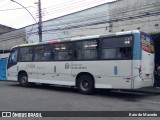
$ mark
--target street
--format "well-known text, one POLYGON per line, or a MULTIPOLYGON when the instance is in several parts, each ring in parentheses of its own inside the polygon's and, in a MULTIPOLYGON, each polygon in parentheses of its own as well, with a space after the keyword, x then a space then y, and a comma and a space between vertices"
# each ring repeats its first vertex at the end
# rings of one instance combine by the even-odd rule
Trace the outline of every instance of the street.
POLYGON ((70 88, 64 87, 57 87, 53 86, 45 87, 38 85, 40 86, 30 87, 20 87, 18 83, 19 82, 1 81, 0 82, 0 111, 159 111, 160 109, 160 95, 147 94, 143 93, 118 92, 112 92, 108 93, 104 90, 98 90, 92 95, 84 95, 79 93, 77 89, 70 88))

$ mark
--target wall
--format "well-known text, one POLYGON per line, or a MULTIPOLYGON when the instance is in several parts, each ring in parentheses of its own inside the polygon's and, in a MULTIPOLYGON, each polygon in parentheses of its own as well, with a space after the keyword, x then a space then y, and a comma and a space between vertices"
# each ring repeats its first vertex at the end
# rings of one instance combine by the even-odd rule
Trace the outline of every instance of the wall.
POLYGON ((158 0, 121 0, 120 1, 113 3, 115 4, 110 4, 109 9, 110 7, 110 12, 109 10, 110 15, 111 23, 110 23, 112 27, 110 28, 111 32, 127 31, 128 30, 138 29, 147 33, 156 33, 160 32, 160 23, 159 18, 160 20, 160 13, 159 11, 160 1, 158 0))
POLYGON ((9 50, 14 46, 18 45, 19 44, 24 44, 25 42, 25 29, 24 28, 16 30, 6 33, 0 35, 0 50, 9 50))
POLYGON ((0 24, 0 34, 1 34, 15 30, 16 29, 3 25, 0 24))
MULTIPOLYGON (((109 31, 106 30, 107 25, 108 27, 109 25, 107 21, 109 20, 109 4, 105 4, 100 6, 95 7, 85 10, 68 15, 57 18, 47 21, 43 23, 43 41, 46 41, 56 39, 66 39, 78 36, 94 35, 99 34, 105 34, 109 31)), ((32 25, 34 26, 30 26, 26 27, 26 32, 27 38, 29 43, 36 42, 38 42, 38 32, 37 25, 32 25)))
MULTIPOLYGON (((122 31, 135 30, 137 29, 146 32, 146 33, 155 34, 160 32, 160 11, 159 13, 160 0, 128 0, 118 0, 118 1, 102 5, 85 10, 68 15, 57 18, 47 21, 43 23, 43 41, 45 41, 57 39, 66 39, 79 36, 93 35, 100 34, 105 34, 118 32, 122 31)), ((38 37, 38 32, 37 25, 32 25, 34 26, 30 26, 26 27, 26 32, 27 38, 29 43, 38 42, 39 42, 38 37)))

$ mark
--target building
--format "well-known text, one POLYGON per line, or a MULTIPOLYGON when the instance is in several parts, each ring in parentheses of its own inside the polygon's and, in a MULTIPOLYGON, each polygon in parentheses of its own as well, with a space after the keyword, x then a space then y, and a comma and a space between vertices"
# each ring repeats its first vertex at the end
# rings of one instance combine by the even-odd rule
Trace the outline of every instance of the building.
POLYGON ((15 30, 15 29, 4 25, 0 24, 0 34, 1 34, 15 30))
POLYGON ((8 56, 7 52, 8 54, 10 50, 13 46, 19 45, 17 44, 22 44, 26 43, 25 34, 25 30, 23 27, 22 29, 14 30, 10 32, 4 33, 0 35, 0 58, 8 57, 8 56))

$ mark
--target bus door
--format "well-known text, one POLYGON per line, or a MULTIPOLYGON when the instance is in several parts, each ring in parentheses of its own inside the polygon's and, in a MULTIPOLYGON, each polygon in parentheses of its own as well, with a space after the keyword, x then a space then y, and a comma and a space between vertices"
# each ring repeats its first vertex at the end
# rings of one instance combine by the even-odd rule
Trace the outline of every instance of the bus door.
POLYGON ((7 80, 13 80, 17 81, 18 68, 17 64, 18 52, 18 48, 15 48, 11 50, 8 61, 7 68, 7 80))
POLYGON ((154 70, 154 48, 152 39, 148 36, 144 34, 141 35, 142 49, 142 61, 141 72, 142 78, 145 82, 145 80, 150 81, 152 81, 154 70))
POLYGON ((73 80, 72 74, 70 73, 72 73, 72 69, 71 68, 72 62, 70 61, 65 61, 63 62, 58 62, 54 63, 54 71, 55 79, 54 79, 57 84, 64 85, 76 85, 74 84, 75 82, 73 80))
POLYGON ((35 77, 37 76, 37 78, 36 82, 45 83, 52 83, 54 78, 53 72, 53 68, 51 58, 51 46, 49 45, 41 45, 39 46, 35 46, 34 51, 34 57, 33 62, 34 60, 33 65, 35 66, 33 70, 33 74, 35 74, 34 78, 35 77))
POLYGON ((117 88, 120 87, 118 88, 130 89, 132 84, 131 78, 132 74, 132 59, 131 61, 132 56, 131 51, 132 51, 131 49, 133 48, 129 47, 125 47, 123 48, 124 47, 117 49, 118 51, 118 53, 122 53, 123 55, 119 58, 122 60, 117 61, 113 68, 114 68, 114 75, 119 79, 116 81, 120 81, 115 83, 113 84, 118 86, 117 87, 117 88))
POLYGON ((72 43, 68 42, 64 43, 56 44, 53 46, 53 58, 54 62, 52 64, 54 71, 54 81, 56 84, 65 85, 75 85, 75 82, 73 80, 71 68, 72 62, 72 43))
POLYGON ((112 88, 123 89, 129 89, 131 88, 132 80, 131 82, 132 70, 132 60, 133 42, 132 38, 133 39, 131 35, 124 36, 115 37, 111 37, 102 39, 102 59, 106 60, 105 64, 103 68, 105 67, 109 70, 104 71, 103 74, 105 74, 105 72, 108 77, 108 84, 109 82, 112 86, 112 88))

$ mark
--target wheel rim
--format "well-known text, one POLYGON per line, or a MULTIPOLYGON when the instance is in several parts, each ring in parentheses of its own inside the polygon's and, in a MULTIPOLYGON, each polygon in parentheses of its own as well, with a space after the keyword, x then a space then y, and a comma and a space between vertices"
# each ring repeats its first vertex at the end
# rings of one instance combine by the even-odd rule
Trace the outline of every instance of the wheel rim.
POLYGON ((88 81, 86 80, 84 80, 82 81, 80 86, 83 91, 88 91, 90 86, 88 81))
POLYGON ((24 84, 28 83, 26 82, 28 81, 26 76, 23 76, 21 79, 21 83, 24 84))

